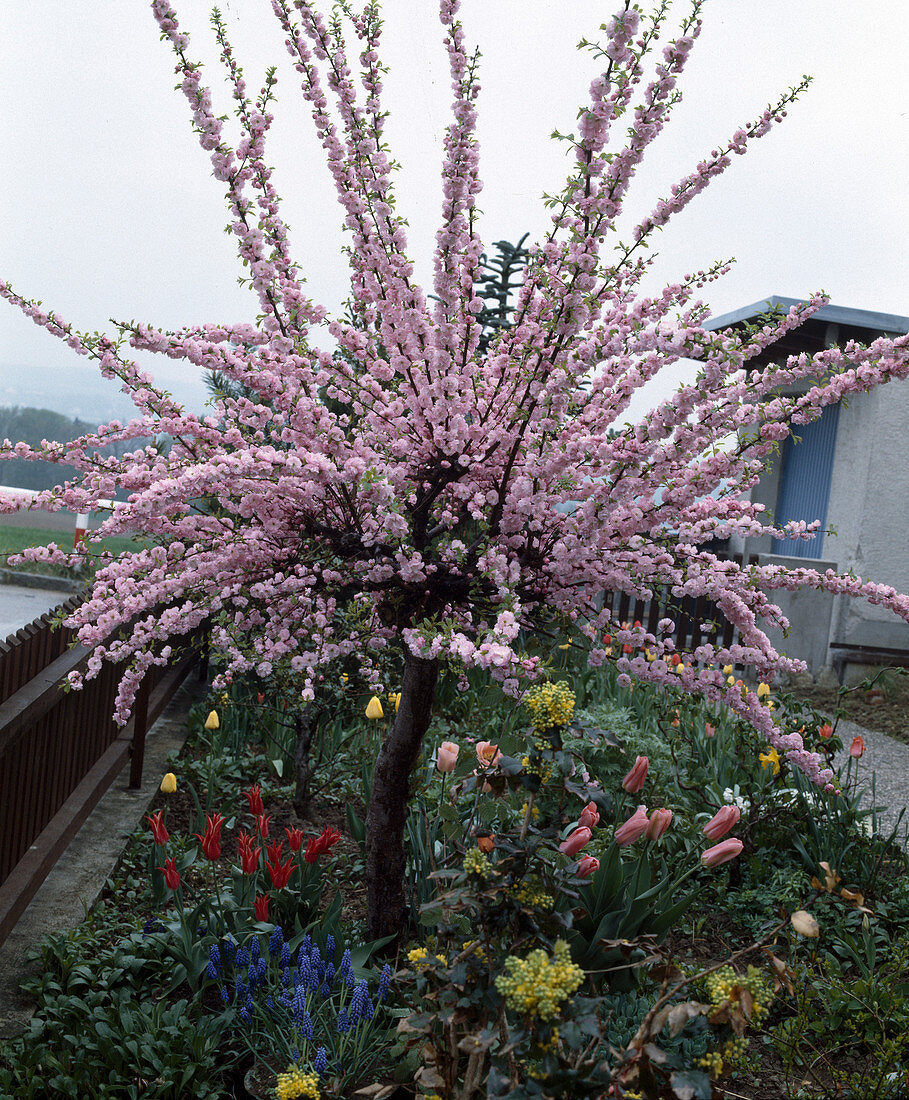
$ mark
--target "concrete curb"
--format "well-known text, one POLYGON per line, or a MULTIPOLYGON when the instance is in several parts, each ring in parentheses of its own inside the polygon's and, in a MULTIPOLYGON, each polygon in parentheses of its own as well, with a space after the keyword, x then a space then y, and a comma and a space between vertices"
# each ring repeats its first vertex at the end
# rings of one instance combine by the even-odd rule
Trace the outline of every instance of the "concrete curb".
POLYGON ((192 672, 147 734, 142 787, 137 791, 128 789, 129 763, 125 766, 50 874, 0 950, 0 1038, 8 1038, 24 1030, 34 1010, 34 1003, 21 991, 21 981, 29 971, 24 960, 25 952, 38 945, 43 935, 74 928, 80 924, 97 900, 107 880, 113 872, 130 836, 139 824, 157 790, 167 756, 182 747, 187 735, 186 715, 190 705, 207 690, 192 672))
POLYGON ((0 584, 16 585, 28 588, 43 589, 66 592, 73 594, 81 592, 86 586, 84 581, 25 572, 19 572, 9 569, 0 569, 0 584))

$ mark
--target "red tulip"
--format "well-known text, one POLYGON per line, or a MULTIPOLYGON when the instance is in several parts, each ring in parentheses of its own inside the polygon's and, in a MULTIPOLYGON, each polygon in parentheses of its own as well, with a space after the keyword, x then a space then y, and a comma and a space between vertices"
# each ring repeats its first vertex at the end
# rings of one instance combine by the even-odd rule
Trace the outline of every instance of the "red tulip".
POLYGON ((264 813, 264 807, 261 796, 260 790, 260 786, 257 784, 251 786, 244 794, 247 800, 250 813, 257 817, 264 813))
POLYGON ((147 815, 147 819, 150 824, 155 844, 162 846, 166 845, 169 840, 169 835, 163 820, 163 811, 159 811, 152 815, 147 815))
POLYGON ((719 810, 703 828, 703 832, 710 840, 719 840, 729 832, 739 821, 741 814, 740 809, 734 805, 726 805, 719 810))
POLYGON ((622 784, 623 789, 629 793, 637 793, 642 789, 648 772, 649 764, 648 756, 638 756, 633 766, 623 779, 622 784))
POLYGON ((294 852, 298 851, 302 845, 304 837, 302 831, 298 828, 293 828, 285 827, 285 832, 287 836, 290 849, 294 852))
POLYGON ((276 840, 268 845, 266 849, 269 860, 273 863, 278 862, 283 852, 283 841, 276 840))
POLYGON ((592 837, 591 829, 586 827, 579 827, 574 830, 567 839, 562 842, 559 846, 559 850, 564 854, 570 857, 574 856, 585 847, 592 837))
POLYGON ((595 803, 591 801, 582 811, 578 822, 578 826, 592 829, 598 824, 600 817, 595 803))
POLYGON ((288 855, 286 862, 282 864, 276 856, 272 862, 266 862, 265 867, 271 879, 273 885, 275 889, 280 889, 286 886, 288 882, 295 865, 294 866, 293 855, 288 855))
POLYGON ((261 813, 256 816, 256 829, 258 833, 263 839, 269 837, 269 827, 271 816, 261 813))
POLYGON ((736 838, 729 838, 704 851, 701 856, 701 860, 705 867, 714 867, 736 858, 741 852, 743 848, 743 842, 736 838))
POLYGON ((328 852, 341 839, 341 834, 327 825, 318 838, 311 838, 308 842, 304 857, 307 863, 315 863, 320 855, 328 852))
POLYGON ((615 831, 615 842, 621 846, 633 843, 647 832, 649 824, 646 806, 641 805, 629 819, 615 831))
POLYGON ((824 723, 818 729, 818 733, 821 738, 828 739, 832 736, 833 730, 832 724, 824 723))
POLYGON ((181 877, 175 866, 174 858, 167 858, 163 867, 157 868, 163 872, 167 888, 175 892, 180 887, 181 877))
POLYGON ((860 736, 855 736, 850 747, 850 756, 853 758, 860 758, 863 754, 865 750, 865 744, 863 738, 860 736))
POLYGON ((265 692, 257 692, 256 698, 259 705, 263 704, 265 700, 265 692))
POLYGON ((653 812, 648 824, 646 832, 647 839, 652 840, 658 840, 667 830, 671 822, 673 815, 671 810, 665 808, 661 808, 653 812))
POLYGON ((203 852, 208 860, 217 860, 221 854, 221 830, 225 820, 220 814, 206 815, 206 829, 204 834, 194 834, 200 841, 203 852))
POLYGON ((707 738, 714 738, 716 731, 716 727, 712 725, 708 722, 705 722, 705 734, 707 738))
POLYGON ((599 860, 593 856, 588 855, 583 857, 579 862, 576 874, 580 877, 585 878, 590 876, 596 872, 599 868, 599 860))
POLYGON ((269 898, 267 894, 263 896, 257 896, 254 903, 254 915, 256 920, 262 922, 267 922, 268 918, 269 898))
POLYGON ((242 869, 242 873, 247 874, 253 874, 257 871, 259 863, 259 858, 262 850, 260 846, 245 845, 240 847, 240 852, 242 869))

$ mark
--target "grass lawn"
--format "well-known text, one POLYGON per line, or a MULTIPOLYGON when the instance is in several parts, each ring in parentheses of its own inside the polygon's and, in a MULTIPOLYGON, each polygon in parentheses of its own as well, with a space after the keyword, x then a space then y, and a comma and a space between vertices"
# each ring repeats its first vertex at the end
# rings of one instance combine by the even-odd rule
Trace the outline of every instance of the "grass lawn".
MULTIPOLYGON (((70 549, 72 542, 72 533, 67 531, 59 532, 24 526, 0 526, 0 565, 14 570, 52 576, 71 578, 76 576, 76 571, 63 566, 43 563, 26 563, 18 565, 8 565, 7 560, 8 556, 22 551, 27 548, 45 545, 54 542, 64 549, 70 549)), ((93 555, 103 549, 116 553, 136 548, 137 544, 133 539, 122 537, 113 537, 104 540, 101 544, 92 547, 93 555)))

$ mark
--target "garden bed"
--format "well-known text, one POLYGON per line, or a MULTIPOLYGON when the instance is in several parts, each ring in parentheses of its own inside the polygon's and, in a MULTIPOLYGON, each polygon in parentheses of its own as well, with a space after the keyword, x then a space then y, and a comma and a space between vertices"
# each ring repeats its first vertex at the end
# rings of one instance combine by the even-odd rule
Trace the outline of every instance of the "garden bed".
POLYGON ((313 745, 313 798, 303 818, 293 808, 291 725, 280 701, 239 682, 194 709, 184 753, 171 763, 177 790, 156 795, 151 811, 169 836, 156 846, 147 822, 138 830, 93 914, 78 930, 47 939, 38 953, 38 1015, 26 1034, 0 1053, 0 1092, 23 1096, 241 1097, 276 1094, 264 1066, 288 1070, 300 1034, 291 1001, 277 1033, 259 1001, 236 996, 236 982, 249 983, 248 966, 226 958, 225 943, 258 944, 268 975, 261 980, 275 998, 297 979, 282 976, 276 935, 296 952, 307 943, 323 965, 353 947, 352 985, 308 1001, 317 1037, 298 1053, 301 1079, 315 1071, 319 1045, 327 1046, 318 1094, 329 1098, 459 1097, 479 1065, 484 1090, 529 1067, 544 1096, 581 1095, 710 1096, 769 1100, 803 1086, 805 1096, 898 1097, 906 1054, 909 893, 902 850, 870 828, 847 781, 843 798, 813 792, 737 719, 673 694, 570 668, 563 664, 536 710, 518 706, 477 674, 464 695, 442 681, 439 712, 413 776, 412 829, 408 832, 407 915, 398 942, 364 947, 366 919, 362 833, 371 760, 390 719, 365 719, 366 694, 339 686, 313 745), (740 810, 729 835, 742 839, 741 852, 712 868, 697 864, 713 802, 740 810), (616 848, 614 830, 643 802, 674 811, 658 840, 640 834, 616 848), (362 1039, 336 1062, 340 1015, 361 982, 374 1012, 352 1029, 362 1039), (682 983, 666 1004, 690 1015, 675 1036, 668 1025, 635 1047, 650 1010, 668 985, 682 983), (604 1077, 588 1065, 588 1084, 550 1092, 591 1042, 600 1042, 604 1077), (564 941, 571 977, 550 1016, 537 1000, 564 941), (252 893, 242 881, 241 832, 260 847, 252 893), (275 889, 266 870, 293 852, 300 880, 275 889), (788 918, 803 908, 816 917, 820 935, 796 931, 788 918), (440 1021, 457 1002, 457 1047, 440 1021), (268 894, 272 917, 256 921, 252 900, 268 894), (501 1026, 526 1053, 510 1064, 501 1026), (179 893, 160 874, 168 859, 180 876, 179 893), (218 852, 209 842, 214 814, 223 815, 218 852), (303 855, 327 835, 330 841, 308 865, 303 855), (484 1033, 490 1004, 500 1005, 497 1025, 484 1033), (525 988, 521 976, 536 957, 537 979, 525 988), (256 822, 254 786, 269 821, 256 822), (219 944, 218 967, 208 974, 210 948, 219 944), (491 1045, 471 1056, 471 1035, 491 1045), (80 1041, 90 1019, 99 1041, 80 1041), (319 870, 315 894, 302 879, 319 870))

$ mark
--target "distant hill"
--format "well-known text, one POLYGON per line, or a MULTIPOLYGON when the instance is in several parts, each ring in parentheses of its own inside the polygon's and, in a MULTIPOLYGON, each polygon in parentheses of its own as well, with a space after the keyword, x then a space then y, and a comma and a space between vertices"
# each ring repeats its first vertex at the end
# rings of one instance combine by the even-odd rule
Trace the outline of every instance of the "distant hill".
MULTIPOLYGON (((74 357, 74 363, 59 366, 35 364, 23 365, 0 361, 0 406, 12 406, 50 409, 71 418, 75 417, 94 426, 115 419, 126 421, 137 415, 136 407, 121 390, 119 382, 104 379, 94 366, 74 357)), ((160 383, 191 411, 202 412, 208 396, 202 372, 179 373, 156 364, 161 374, 160 383)))
MULTIPOLYGON (((22 441, 36 447, 43 439, 60 442, 67 442, 96 428, 97 424, 71 417, 43 408, 11 406, 0 406, 0 440, 7 438, 14 442, 22 441)), ((19 458, 0 461, 0 485, 31 489, 46 489, 72 478, 76 472, 73 467, 41 462, 34 462, 19 458)), ((153 441, 149 439, 114 444, 104 452, 121 455, 153 441)))

